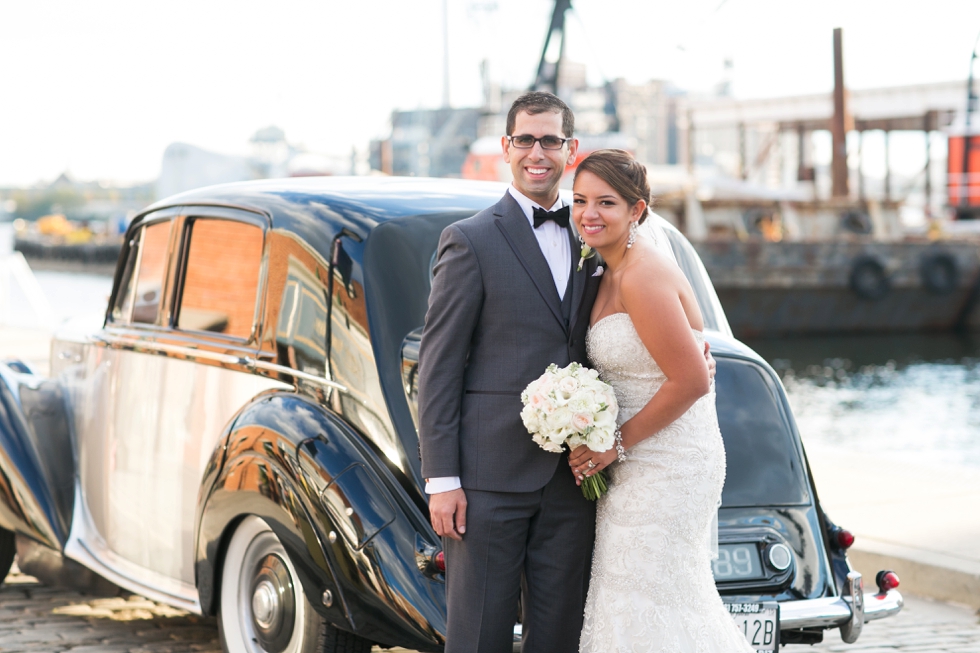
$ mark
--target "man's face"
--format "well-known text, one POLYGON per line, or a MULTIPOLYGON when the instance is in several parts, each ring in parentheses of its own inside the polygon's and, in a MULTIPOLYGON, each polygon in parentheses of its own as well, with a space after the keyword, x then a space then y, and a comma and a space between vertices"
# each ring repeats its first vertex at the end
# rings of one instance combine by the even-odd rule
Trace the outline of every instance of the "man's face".
MULTIPOLYGON (((502 144, 505 161, 510 164, 516 189, 545 208, 550 208, 557 199, 559 183, 567 165, 574 162, 578 144, 576 138, 566 143, 558 150, 545 150, 538 141, 530 148, 524 149, 515 147, 507 138, 503 136, 502 144)), ((562 129, 562 117, 560 113, 548 111, 532 115, 524 112, 517 113, 512 136, 523 135, 530 135, 536 138, 547 136, 566 137, 562 129)))

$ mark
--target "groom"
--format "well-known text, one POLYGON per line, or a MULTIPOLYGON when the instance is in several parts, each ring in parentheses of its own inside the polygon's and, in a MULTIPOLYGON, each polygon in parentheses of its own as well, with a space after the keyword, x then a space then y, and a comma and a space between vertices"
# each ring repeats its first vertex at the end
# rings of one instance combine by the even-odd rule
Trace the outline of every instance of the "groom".
POLYGON ((577 271, 579 244, 566 207, 558 197, 559 183, 566 166, 574 162, 578 145, 572 112, 557 96, 533 91, 517 98, 507 116, 507 135, 502 138, 504 160, 511 165, 513 184, 496 205, 446 228, 441 235, 420 353, 419 401, 422 472, 427 479, 432 525, 445 542, 448 617, 446 653, 509 653, 522 588, 524 653, 571 653, 578 650, 595 528, 595 504, 584 499, 567 464, 567 454, 547 453, 534 444, 520 418, 522 390, 551 364, 587 363, 585 335, 599 283, 593 258, 577 271))

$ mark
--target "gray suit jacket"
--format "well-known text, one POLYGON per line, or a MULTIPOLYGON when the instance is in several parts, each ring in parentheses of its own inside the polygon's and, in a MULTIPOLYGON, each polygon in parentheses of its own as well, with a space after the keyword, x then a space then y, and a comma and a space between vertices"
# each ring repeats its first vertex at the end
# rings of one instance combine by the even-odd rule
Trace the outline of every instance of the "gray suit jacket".
POLYGON ((459 476, 464 489, 521 493, 540 489, 551 479, 561 456, 538 448, 520 419, 522 390, 552 363, 563 367, 574 360, 587 365, 585 336, 600 278, 594 277, 596 258, 588 260, 578 272, 579 244, 573 226, 569 230, 569 246, 572 250, 571 317, 566 327, 552 273, 523 211, 509 192, 494 206, 446 228, 442 233, 419 355, 419 414, 422 472, 425 477, 459 476))

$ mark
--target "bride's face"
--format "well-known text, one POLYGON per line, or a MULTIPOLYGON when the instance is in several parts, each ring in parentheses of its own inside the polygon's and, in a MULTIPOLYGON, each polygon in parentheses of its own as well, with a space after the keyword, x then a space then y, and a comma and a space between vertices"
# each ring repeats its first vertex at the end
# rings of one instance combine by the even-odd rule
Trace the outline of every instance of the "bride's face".
POLYGON ((591 172, 582 170, 578 173, 573 189, 573 217, 576 227, 586 244, 596 249, 602 249, 626 245, 628 239, 630 222, 637 221, 645 208, 645 203, 641 201, 631 205, 604 180, 591 172))

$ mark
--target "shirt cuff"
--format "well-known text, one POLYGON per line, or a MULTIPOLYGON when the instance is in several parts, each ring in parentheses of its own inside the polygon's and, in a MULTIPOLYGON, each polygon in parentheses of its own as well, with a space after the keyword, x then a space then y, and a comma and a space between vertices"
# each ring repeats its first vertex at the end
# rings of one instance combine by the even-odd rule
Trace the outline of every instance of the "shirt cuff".
POLYGON ((452 491, 461 488, 461 482, 459 477, 435 477, 426 480, 425 492, 430 495, 452 491))

